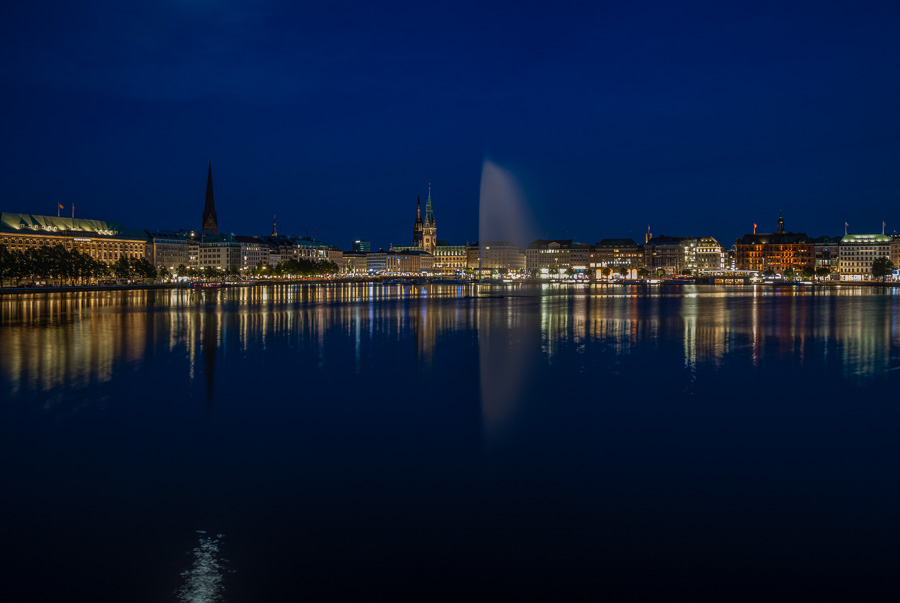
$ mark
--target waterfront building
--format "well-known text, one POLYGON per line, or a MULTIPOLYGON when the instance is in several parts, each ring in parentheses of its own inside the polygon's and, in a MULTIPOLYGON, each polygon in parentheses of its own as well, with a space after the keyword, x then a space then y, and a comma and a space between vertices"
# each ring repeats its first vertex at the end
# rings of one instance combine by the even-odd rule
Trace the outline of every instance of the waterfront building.
POLYGON ((181 265, 190 266, 190 249, 189 242, 182 232, 164 231, 147 231, 149 250, 148 254, 150 263, 158 269, 163 268, 172 270, 181 265))
POLYGON ((200 267, 200 240, 192 230, 189 236, 185 236, 188 246, 188 262, 185 267, 197 269, 200 267))
POLYGON ((535 276, 558 276, 562 271, 575 272, 583 272, 588 270, 590 261, 590 246, 571 239, 559 240, 550 240, 539 239, 527 245, 526 254, 526 271, 535 276))
POLYGON ((475 271, 480 267, 484 271, 503 271, 511 273, 520 273, 525 271, 526 259, 525 251, 520 247, 509 241, 487 241, 482 245, 476 244, 476 262, 475 271))
POLYGON ((339 272, 344 270, 344 253, 338 246, 332 245, 328 245, 325 251, 327 260, 333 263, 337 266, 339 272))
POLYGON ((480 252, 479 243, 466 244, 466 270, 472 272, 477 272, 480 267, 480 252))
POLYGON ((895 269, 900 269, 900 236, 895 235, 891 244, 891 260, 895 267, 895 269))
POLYGON ((384 272, 391 274, 413 274, 432 273, 434 268, 434 256, 422 250, 398 251, 387 252, 385 258, 385 265, 384 272))
POLYGON ((782 273, 788 269, 799 270, 806 267, 815 268, 815 244, 806 233, 792 233, 785 230, 783 218, 780 214, 778 222, 776 233, 758 234, 746 234, 736 242, 737 269, 742 270, 752 270, 762 272, 772 270, 777 273, 782 273))
POLYGON ((199 245, 199 269, 213 268, 223 271, 228 271, 232 268, 239 269, 243 266, 243 245, 234 235, 228 234, 221 235, 204 235, 199 245))
POLYGON ((726 269, 726 261, 727 253, 723 246, 713 237, 709 236, 705 236, 697 240, 694 257, 697 271, 714 271, 726 269))
POLYGON ((385 272, 387 268, 387 258, 388 252, 384 252, 382 249, 377 252, 373 252, 366 255, 366 271, 370 274, 380 274, 385 272))
POLYGON ((201 233, 205 234, 218 235, 217 214, 215 208, 213 192, 213 184, 211 170, 211 160, 209 165, 205 204, 202 219, 201 233))
POLYGON ((467 258, 466 245, 448 245, 446 241, 439 241, 435 248, 433 255, 433 272, 436 274, 456 274, 465 272, 467 265, 467 258))
POLYGON ((659 270, 663 270, 665 274, 671 275, 680 274, 686 269, 690 269, 695 266, 696 239, 663 235, 656 237, 652 237, 644 244, 644 266, 653 274, 659 270))
POLYGON ((839 274, 840 237, 821 236, 814 239, 815 265, 815 269, 824 268, 828 268, 836 279, 839 274))
POLYGON ((357 240, 352 243, 351 249, 355 253, 366 253, 371 252, 371 242, 364 240, 357 240))
POLYGON ((265 266, 269 264, 270 247, 260 238, 247 236, 235 236, 235 238, 240 245, 241 251, 241 261, 238 267, 241 270, 247 270, 255 267, 259 265, 265 266))
POLYGON ((368 253, 356 252, 347 252, 343 254, 343 263, 342 272, 348 273, 354 275, 363 275, 368 272, 367 263, 367 259, 368 253))
POLYGON ((875 259, 880 258, 890 259, 893 240, 891 236, 883 234, 862 234, 858 235, 848 234, 842 238, 840 244, 838 269, 841 281, 863 281, 872 279, 871 268, 875 259))
POLYGON ((626 270, 632 270, 644 266, 644 256, 643 247, 628 237, 624 239, 603 239, 590 248, 590 268, 596 277, 602 276, 602 269, 608 267, 613 270, 617 267, 622 267, 626 270))
POLYGON ((114 264, 119 258, 134 259, 150 259, 150 248, 146 231, 131 230, 119 223, 106 221, 2 212, 0 216, 0 245, 5 245, 9 251, 24 251, 30 248, 61 245, 69 251, 76 249, 80 252, 109 265, 114 264))

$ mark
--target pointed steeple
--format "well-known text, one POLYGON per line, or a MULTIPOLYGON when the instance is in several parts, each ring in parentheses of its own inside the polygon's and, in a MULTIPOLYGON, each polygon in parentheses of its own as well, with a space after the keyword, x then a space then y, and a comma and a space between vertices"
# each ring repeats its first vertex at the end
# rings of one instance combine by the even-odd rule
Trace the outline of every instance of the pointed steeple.
POLYGON ((272 235, 273 237, 277 236, 277 232, 276 217, 277 216, 273 215, 273 226, 272 235))
POLYGON ((435 222, 432 205, 431 194, 431 184, 429 181, 428 193, 428 197, 426 203, 426 209, 425 226, 434 226, 435 222))
POLYGON ((781 234, 785 233, 784 222, 782 215, 782 213, 780 210, 779 214, 777 233, 777 234, 781 234))
POLYGON ((420 196, 417 194, 417 209, 413 232, 412 243, 414 247, 419 247, 422 245, 423 227, 421 216, 421 207, 420 196))
POLYGON ((211 169, 211 161, 210 159, 205 203, 203 214, 203 218, 201 232, 208 234, 217 234, 217 215, 214 202, 212 174, 211 169))

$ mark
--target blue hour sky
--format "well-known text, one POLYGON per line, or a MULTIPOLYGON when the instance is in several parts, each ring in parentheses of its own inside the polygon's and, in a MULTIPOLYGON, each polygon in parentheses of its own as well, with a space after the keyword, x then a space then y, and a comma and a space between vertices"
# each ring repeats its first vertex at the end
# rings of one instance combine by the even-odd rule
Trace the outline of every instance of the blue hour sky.
POLYGON ((649 223, 656 234, 712 236, 729 245, 755 222, 770 232, 782 209, 789 229, 836 236, 847 220, 853 233, 900 229, 900 2, 748 2, 741 6, 721 2, 471 3, 390 3, 189 1, 48 3, 11 1, 0 7, 1 114, 0 211, 52 214, 57 202, 76 205, 76 216, 120 221, 133 228, 199 228, 208 161, 212 157, 220 230, 242 234, 268 234, 275 213, 281 233, 310 234, 345 248, 356 238, 372 239, 374 247, 409 243, 416 199, 432 181, 439 237, 458 244, 477 239, 480 172, 487 157, 518 177, 539 234, 594 242, 605 237, 642 237, 649 223))

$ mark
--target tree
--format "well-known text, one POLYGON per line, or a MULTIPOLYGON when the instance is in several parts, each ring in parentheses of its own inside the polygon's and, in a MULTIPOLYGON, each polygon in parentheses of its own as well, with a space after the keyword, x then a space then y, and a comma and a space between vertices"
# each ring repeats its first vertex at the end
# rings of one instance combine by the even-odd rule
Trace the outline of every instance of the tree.
POLYGON ((664 277, 666 273, 664 268, 658 268, 656 271, 656 276, 659 277, 664 277))
POLYGON ((181 264, 176 267, 176 275, 180 278, 187 277, 190 273, 190 269, 183 264, 181 264))
POLYGON ((774 277, 775 273, 774 269, 770 268, 766 268, 768 269, 764 270, 763 275, 765 277, 774 277))
POLYGON ((801 275, 804 279, 808 279, 812 278, 815 274, 815 270, 808 266, 802 269, 801 275))
POLYGON ((131 277, 132 273, 132 267, 127 259, 122 255, 113 265, 112 270, 117 279, 127 279, 131 277))
POLYGON ((609 277, 612 272, 612 268, 608 266, 605 266, 600 269, 601 274, 603 277, 608 279, 609 277))
POLYGON ((637 273, 638 277, 642 279, 646 278, 649 274, 650 273, 648 269, 643 267, 639 268, 638 267, 637 273))
POLYGON ((831 272, 830 268, 826 266, 821 266, 815 270, 815 275, 821 278, 825 278, 829 276, 831 272))
POLYGON ((159 269, 157 276, 159 280, 168 280, 171 276, 171 274, 169 270, 164 266, 159 269))
POLYGON ((792 268, 788 268, 783 271, 783 276, 785 279, 789 279, 789 280, 794 278, 796 274, 796 271, 792 268))
POLYGON ((680 273, 681 275, 690 276, 692 273, 691 269, 689 268, 684 268, 680 273))
POLYGON ((143 258, 133 258, 130 262, 133 274, 138 278, 147 279, 151 279, 156 277, 157 271, 147 259, 142 257, 143 258))
POLYGON ((871 271, 873 278, 884 280, 888 276, 894 271, 895 267, 892 261, 885 257, 879 257, 872 262, 871 271))

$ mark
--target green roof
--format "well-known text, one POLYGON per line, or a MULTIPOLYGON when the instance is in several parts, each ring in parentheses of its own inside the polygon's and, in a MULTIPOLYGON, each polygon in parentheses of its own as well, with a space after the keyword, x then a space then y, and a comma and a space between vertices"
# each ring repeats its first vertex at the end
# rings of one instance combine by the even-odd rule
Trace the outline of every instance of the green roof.
POLYGON ((129 229, 120 223, 96 220, 14 213, 2 212, 0 216, 0 229, 14 231, 29 231, 42 234, 77 232, 94 233, 99 235, 114 236, 124 236, 144 239, 148 238, 146 232, 129 229))
POLYGON ((841 244, 854 243, 890 243, 894 240, 891 236, 883 234, 865 234, 853 235, 847 234, 841 240, 841 244))

